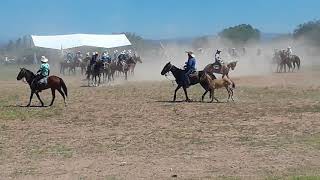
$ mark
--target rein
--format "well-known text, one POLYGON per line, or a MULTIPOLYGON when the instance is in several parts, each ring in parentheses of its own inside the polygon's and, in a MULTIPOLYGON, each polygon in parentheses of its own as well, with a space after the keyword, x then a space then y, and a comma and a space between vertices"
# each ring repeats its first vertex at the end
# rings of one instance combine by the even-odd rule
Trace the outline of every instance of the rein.
POLYGON ((24 77, 22 80, 23 83, 28 84, 28 83, 24 77))
POLYGON ((175 84, 174 82, 176 81, 169 78, 168 77, 170 74, 170 72, 173 67, 172 63, 167 73, 165 73, 165 78, 172 83, 173 87, 175 84))

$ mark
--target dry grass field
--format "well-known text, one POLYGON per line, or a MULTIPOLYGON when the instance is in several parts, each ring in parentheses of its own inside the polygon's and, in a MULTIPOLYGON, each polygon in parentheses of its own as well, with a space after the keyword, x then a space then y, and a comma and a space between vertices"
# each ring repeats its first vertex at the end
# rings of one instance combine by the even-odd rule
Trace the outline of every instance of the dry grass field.
MULTIPOLYGON (((27 104, 29 96, 28 86, 15 80, 17 72, 2 69, 0 79, 0 179, 104 179, 108 180, 129 179, 292 179, 320 179, 320 72, 316 67, 298 73, 276 74, 264 76, 239 77, 234 79, 237 85, 234 103, 199 103, 203 91, 199 85, 190 88, 189 93, 194 102, 190 103, 183 102, 171 103, 174 88, 169 81, 132 81, 115 85, 105 85, 101 87, 85 87, 86 82, 82 82, 80 77, 64 77, 69 89, 68 107, 64 107, 62 98, 59 94, 53 107, 18 107, 27 104)), ((227 93, 223 88, 217 91, 217 98, 225 102, 227 93)), ((41 94, 47 105, 52 97, 47 90, 41 94)), ((184 100, 183 92, 179 91, 178 100, 184 100)), ((32 105, 40 105, 35 96, 32 105)))

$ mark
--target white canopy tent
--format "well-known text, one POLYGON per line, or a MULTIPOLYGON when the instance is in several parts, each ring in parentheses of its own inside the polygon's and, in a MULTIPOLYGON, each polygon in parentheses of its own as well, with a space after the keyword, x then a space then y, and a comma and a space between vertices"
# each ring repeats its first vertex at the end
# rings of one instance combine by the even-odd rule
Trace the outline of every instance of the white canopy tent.
POLYGON ((72 48, 76 47, 87 46, 98 47, 107 48, 111 48, 124 46, 131 45, 130 41, 127 38, 125 34, 107 35, 85 34, 72 34, 68 35, 64 35, 44 36, 39 36, 31 35, 33 41, 35 46, 40 47, 46 48, 57 49, 59 50, 72 48))

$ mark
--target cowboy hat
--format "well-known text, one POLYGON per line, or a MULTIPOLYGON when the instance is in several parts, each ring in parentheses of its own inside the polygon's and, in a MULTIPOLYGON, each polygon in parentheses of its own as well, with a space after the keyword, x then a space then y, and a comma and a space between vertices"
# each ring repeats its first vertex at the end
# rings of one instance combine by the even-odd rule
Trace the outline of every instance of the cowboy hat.
POLYGON ((42 56, 40 61, 45 63, 49 61, 48 60, 45 56, 42 56))
POLYGON ((195 56, 193 52, 191 51, 185 51, 187 54, 194 58, 195 56))

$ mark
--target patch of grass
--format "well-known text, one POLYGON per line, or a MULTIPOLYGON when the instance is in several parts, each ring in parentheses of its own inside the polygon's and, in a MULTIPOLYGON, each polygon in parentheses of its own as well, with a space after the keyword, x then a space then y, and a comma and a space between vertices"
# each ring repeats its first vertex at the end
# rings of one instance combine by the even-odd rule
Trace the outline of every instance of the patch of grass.
POLYGON ((220 176, 216 179, 221 180, 239 180, 243 179, 243 178, 235 176, 220 176))
POLYGON ((29 147, 27 153, 29 157, 34 159, 46 157, 50 156, 53 157, 63 158, 63 159, 67 158, 71 158, 73 155, 73 150, 65 145, 61 144, 55 144, 57 145, 49 146, 45 146, 33 145, 29 147))
POLYGON ((289 109, 289 112, 298 113, 304 113, 308 112, 315 113, 319 113, 320 111, 320 104, 316 104, 314 105, 307 105, 300 107, 293 107, 289 109))
POLYGON ((318 150, 320 150, 320 134, 316 134, 306 137, 300 138, 299 142, 300 141, 302 143, 312 147, 318 150))
POLYGON ((289 177, 288 180, 320 180, 320 176, 291 176, 293 177, 289 177))

